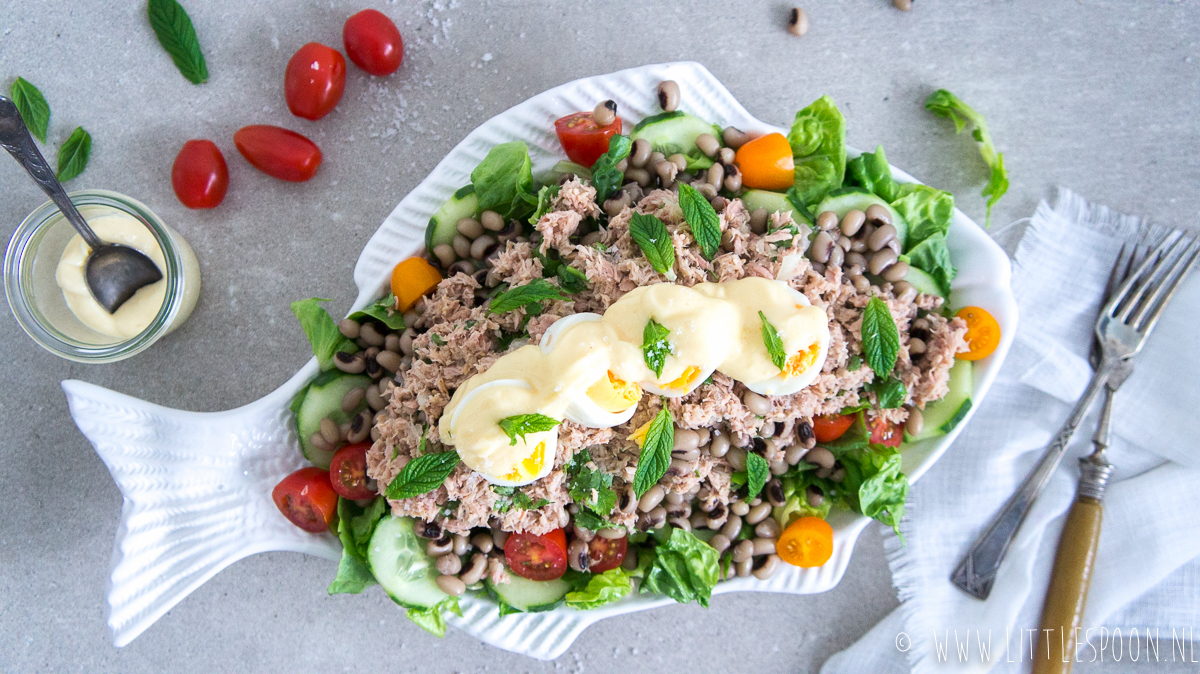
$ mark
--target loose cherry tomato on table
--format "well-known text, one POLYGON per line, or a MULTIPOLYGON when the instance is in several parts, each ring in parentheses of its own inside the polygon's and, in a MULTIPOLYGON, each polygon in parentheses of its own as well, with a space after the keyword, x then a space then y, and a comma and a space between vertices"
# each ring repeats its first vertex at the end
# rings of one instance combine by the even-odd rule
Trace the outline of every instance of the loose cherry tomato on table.
POLYGON ((962 308, 956 313, 956 317, 961 318, 967 323, 967 332, 964 339, 970 349, 966 352, 956 354, 957 359, 973 361, 982 359, 992 354, 998 346, 1001 335, 1001 330, 995 318, 985 310, 979 307, 970 306, 962 308))
POLYGON ((294 182, 305 182, 314 176, 322 160, 322 154, 319 148, 305 136, 283 128, 269 125, 251 125, 239 129, 234 135, 234 141, 238 150, 250 163, 261 171, 278 179, 294 182))
POLYGON ((869 443, 878 444, 893 447, 899 447, 903 439, 903 425, 898 423, 891 423, 880 417, 878 417, 866 423, 870 433, 869 443))
POLYGON ((826 443, 836 440, 843 436, 854 423, 855 415, 834 414, 814 417, 812 423, 814 435, 817 442, 826 443))
POLYGON ((621 133, 623 126, 621 118, 617 116, 611 124, 602 127, 597 125, 591 112, 578 112, 558 119, 555 123, 555 131, 570 161, 590 168, 599 157, 608 151, 611 137, 621 133))
POLYGON ((329 471, 332 488, 342 497, 353 500, 369 499, 377 495, 376 490, 369 488, 370 479, 367 474, 367 463, 366 454, 372 445, 369 441, 345 446, 338 450, 332 457, 329 471))
POLYGON ((542 581, 557 579, 562 576, 567 568, 566 539, 564 530, 559 529, 544 535, 537 535, 530 533, 515 533, 509 536, 504 549, 506 561, 515 574, 531 580, 542 581))
POLYGON ((386 76, 396 71, 402 63, 403 41, 395 24, 385 15, 377 10, 365 9, 351 16, 344 24, 343 39, 347 55, 354 64, 371 75, 386 76))
POLYGON ((622 564, 627 552, 627 538, 607 539, 597 534, 588 545, 589 549, 589 571, 593 573, 601 573, 616 568, 622 564))
POLYGON ((224 158, 218 147, 211 140, 189 140, 183 146, 178 154, 172 167, 172 186, 177 197, 187 208, 198 209, 212 209, 223 201, 227 191, 229 180, 228 168, 224 158))
POLYGON ((793 186, 795 175, 795 166, 791 147, 786 137, 779 133, 771 133, 747 142, 736 151, 735 160, 742 177, 742 185, 748 188, 770 190, 785 190, 793 186))
POLYGON ((783 561, 798 567, 812 567, 821 566, 829 560, 832 554, 833 542, 833 532, 831 527, 825 520, 818 517, 799 517, 785 529, 778 540, 776 546, 777 553, 783 561))
POLYGON ((299 528, 315 533, 327 531, 336 514, 338 495, 331 485, 328 471, 314 467, 307 467, 294 472, 277 484, 272 493, 272 498, 282 514, 299 528))
POLYGON ((332 111, 343 95, 346 71, 345 61, 340 52, 319 43, 311 42, 301 47, 288 62, 285 75, 285 96, 289 109, 294 115, 312 120, 320 119, 332 111))
POLYGON ((421 257, 413 257, 402 261, 394 267, 390 284, 391 290, 397 301, 397 310, 403 312, 407 311, 423 296, 434 289, 442 279, 442 275, 437 268, 421 257))

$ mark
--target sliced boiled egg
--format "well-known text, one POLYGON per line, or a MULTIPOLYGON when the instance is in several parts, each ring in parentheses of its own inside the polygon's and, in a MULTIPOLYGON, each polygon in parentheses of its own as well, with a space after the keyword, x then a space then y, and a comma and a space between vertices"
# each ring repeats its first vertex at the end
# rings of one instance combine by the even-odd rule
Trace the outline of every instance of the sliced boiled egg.
POLYGON ((553 349, 559 337, 572 327, 580 323, 601 321, 603 317, 598 314, 585 312, 571 315, 561 318, 552 324, 542 336, 539 345, 544 354, 549 354, 553 349))
POLYGON ((493 484, 504 486, 517 486, 524 485, 546 476, 552 468, 557 451, 558 428, 524 435, 511 440, 498 423, 501 419, 519 414, 525 410, 536 409, 536 396, 530 383, 519 379, 500 379, 482 384, 468 392, 455 406, 449 417, 449 421, 440 425, 441 435, 446 442, 454 444, 463 462, 493 484), (470 407, 473 413, 465 416, 461 413, 470 407))
POLYGON ((694 365, 686 365, 676 377, 666 382, 645 381, 641 383, 642 388, 651 393, 662 396, 672 398, 685 396, 693 391, 706 381, 716 370, 716 366, 704 368, 694 365))

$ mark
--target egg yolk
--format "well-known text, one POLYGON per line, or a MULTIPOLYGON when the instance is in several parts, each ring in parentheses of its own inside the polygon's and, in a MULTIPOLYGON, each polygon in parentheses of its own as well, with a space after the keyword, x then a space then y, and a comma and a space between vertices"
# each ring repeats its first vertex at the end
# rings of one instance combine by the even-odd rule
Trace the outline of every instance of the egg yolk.
POLYGON ((686 390, 696 379, 701 371, 699 367, 695 366, 688 366, 678 378, 664 385, 663 388, 678 390, 686 390))
POLYGON ((612 372, 608 371, 607 376, 600 379, 587 389, 586 394, 603 410, 610 413, 619 413, 627 410, 632 406, 638 403, 643 393, 641 388, 636 382, 626 382, 615 377, 612 372))
POLYGON ((813 366, 819 355, 820 347, 819 343, 815 343, 806 350, 801 351, 791 357, 785 364, 783 374, 785 378, 797 376, 803 373, 813 366))
POLYGON ((538 443, 530 456, 524 459, 508 474, 502 477, 504 480, 513 482, 527 479, 539 474, 544 463, 546 443, 543 441, 538 443))
POLYGON ((633 431, 628 437, 628 439, 636 443, 639 447, 643 447, 650 426, 654 420, 652 417, 651 419, 633 431))

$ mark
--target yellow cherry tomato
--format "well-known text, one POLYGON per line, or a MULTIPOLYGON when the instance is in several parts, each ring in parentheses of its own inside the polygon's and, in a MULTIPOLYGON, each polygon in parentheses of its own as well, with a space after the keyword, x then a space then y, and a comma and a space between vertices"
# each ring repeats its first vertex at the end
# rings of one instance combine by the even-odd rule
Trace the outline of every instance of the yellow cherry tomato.
POLYGON ((771 133, 745 143, 736 152, 735 161, 742 176, 742 185, 747 188, 770 190, 786 190, 793 185, 795 168, 792 149, 785 136, 779 133, 771 133))
POLYGON ((822 518, 809 516, 796 519, 784 530, 776 544, 776 552, 783 561, 798 567, 815 567, 823 565, 830 559, 833 549, 833 532, 831 526, 822 518))
POLYGON ((420 297, 433 290, 443 278, 437 268, 421 257, 413 257, 402 261, 395 266, 391 279, 391 289, 397 300, 397 310, 402 312, 407 311, 415 304, 420 297))
POLYGON ((967 322, 967 332, 964 338, 970 350, 956 354, 957 359, 972 361, 983 359, 993 353, 1000 341, 1001 331, 997 321, 985 310, 979 307, 969 306, 958 311, 956 316, 967 322))

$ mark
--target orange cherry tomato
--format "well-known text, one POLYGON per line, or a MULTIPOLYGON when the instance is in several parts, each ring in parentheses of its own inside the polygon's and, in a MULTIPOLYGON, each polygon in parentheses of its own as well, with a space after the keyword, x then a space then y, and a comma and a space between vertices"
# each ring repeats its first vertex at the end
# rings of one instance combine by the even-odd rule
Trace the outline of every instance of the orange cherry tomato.
POLYGON ((815 567, 823 565, 831 558, 833 547, 833 532, 831 527, 823 518, 807 516, 796 519, 786 528, 778 540, 776 547, 777 553, 783 561, 798 567, 815 567))
POLYGON ((956 354, 957 359, 973 361, 982 359, 992 354, 999 344, 1001 333, 998 323, 990 313, 980 307, 968 306, 958 311, 956 317, 962 318, 967 324, 967 331, 965 338, 969 351, 956 354))
POLYGON ((742 176, 742 185, 748 188, 770 190, 786 190, 794 184, 795 166, 791 147, 784 135, 777 133, 771 133, 745 143, 736 151, 735 162, 742 176))
POLYGON ((855 420, 855 415, 832 414, 814 417, 812 423, 815 439, 820 443, 827 443, 836 440, 846 433, 855 420))
POLYGON ((397 299, 397 309, 402 312, 408 311, 422 296, 433 290, 442 279, 441 272, 422 257, 413 257, 402 261, 395 266, 391 279, 391 290, 397 299))
POLYGON ((331 484, 329 473, 321 468, 307 467, 298 470, 281 480, 272 492, 273 501, 284 516, 296 526, 309 532, 316 533, 327 531, 336 514, 338 496, 331 484))

